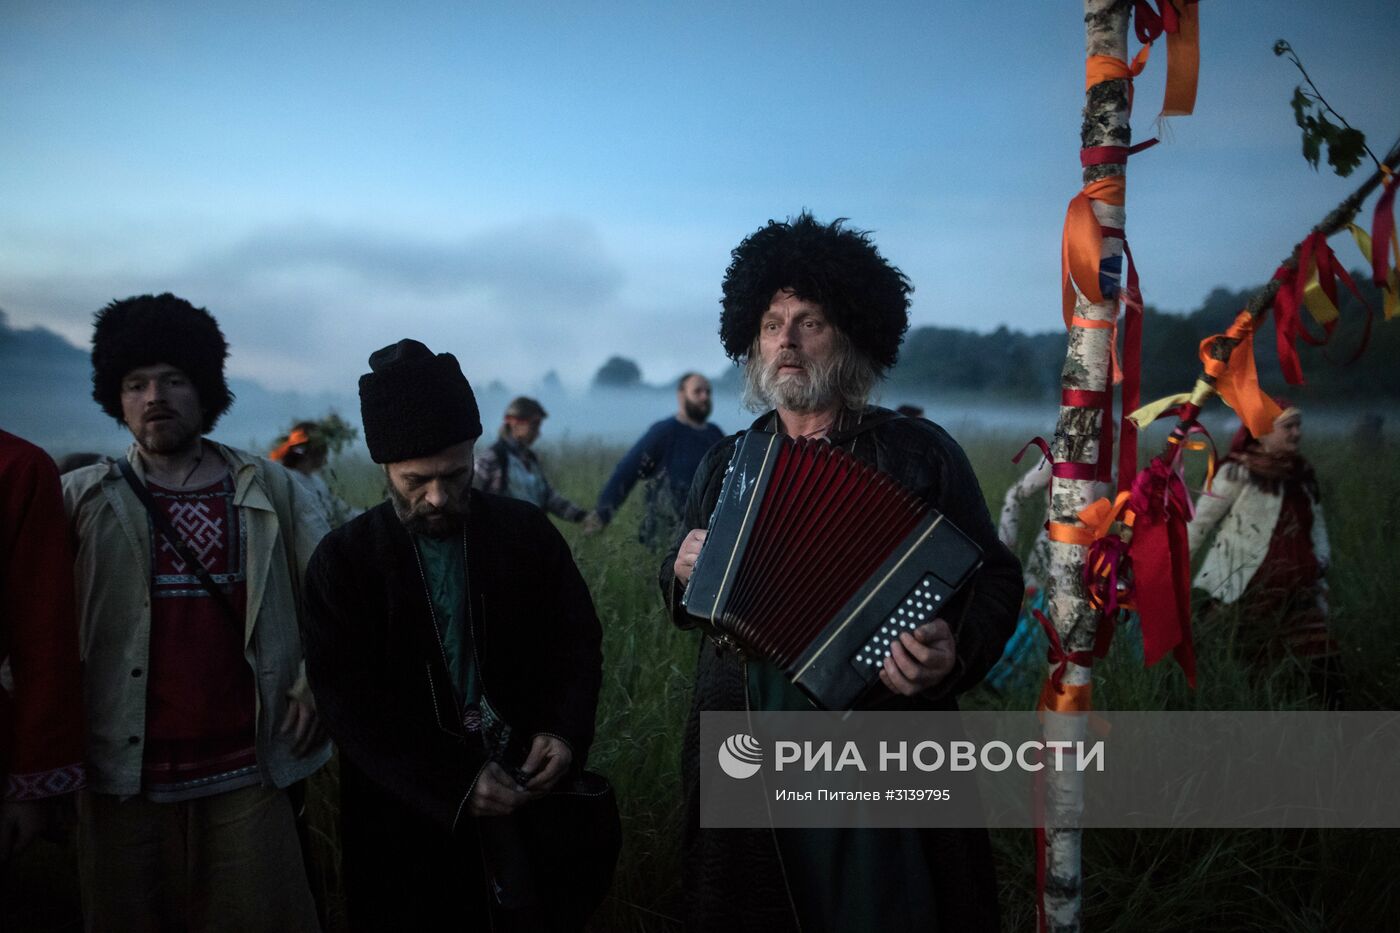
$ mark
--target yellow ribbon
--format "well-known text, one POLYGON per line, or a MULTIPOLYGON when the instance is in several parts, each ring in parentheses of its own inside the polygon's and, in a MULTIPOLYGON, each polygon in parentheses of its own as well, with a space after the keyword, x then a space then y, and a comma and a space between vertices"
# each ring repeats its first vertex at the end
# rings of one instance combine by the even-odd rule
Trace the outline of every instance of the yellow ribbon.
POLYGON ((1139 429, 1143 429, 1160 418, 1170 408, 1184 404, 1192 404, 1202 408, 1217 391, 1203 380, 1198 379, 1191 393, 1181 393, 1165 397, 1144 405, 1133 412, 1128 417, 1139 429))
POLYGON ((1191 398, 1190 393, 1180 393, 1156 400, 1141 407, 1127 417, 1140 429, 1144 429, 1157 420, 1169 409, 1189 402, 1191 398))
POLYGON ((1303 301, 1314 319, 1321 325, 1326 325, 1339 319, 1339 310, 1323 290, 1320 284, 1318 270, 1315 263, 1310 265, 1310 272, 1304 288, 1303 301))
MULTIPOLYGON (((1391 244, 1392 261, 1388 272, 1386 285, 1383 291, 1384 320, 1390 320, 1400 313, 1400 236, 1392 236, 1391 244)), ((1372 263, 1372 241, 1368 232, 1352 222, 1348 227, 1368 264, 1372 263)))

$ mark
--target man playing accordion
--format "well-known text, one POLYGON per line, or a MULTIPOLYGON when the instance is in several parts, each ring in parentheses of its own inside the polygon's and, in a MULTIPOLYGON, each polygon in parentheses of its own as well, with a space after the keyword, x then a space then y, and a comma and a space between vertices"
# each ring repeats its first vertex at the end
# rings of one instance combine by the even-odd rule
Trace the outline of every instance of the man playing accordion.
MULTIPOLYGON (((963 451, 941 427, 868 404, 872 389, 894 363, 908 322, 910 283, 883 258, 867 235, 836 222, 824 226, 806 212, 787 222, 770 222, 735 248, 723 285, 720 337, 729 356, 744 366, 746 403, 761 414, 750 429, 827 441, 883 472, 943 514, 983 550, 983 566, 939 617, 899 636, 879 674, 880 686, 863 706, 894 710, 957 710, 956 695, 977 684, 1000 655, 1015 622, 1022 591, 1020 564, 997 537, 977 481, 963 451)), ((996 884, 989 838, 984 829, 699 829, 699 713, 708 710, 803 710, 813 705, 774 665, 725 648, 723 639, 705 638, 699 654, 695 691, 682 753, 686 820, 682 851, 688 928, 747 930, 997 930, 996 884)), ((663 563, 660 582, 672 619, 683 630, 701 624, 680 603, 716 505, 737 434, 712 448, 696 472, 682 520, 686 530, 663 563)))

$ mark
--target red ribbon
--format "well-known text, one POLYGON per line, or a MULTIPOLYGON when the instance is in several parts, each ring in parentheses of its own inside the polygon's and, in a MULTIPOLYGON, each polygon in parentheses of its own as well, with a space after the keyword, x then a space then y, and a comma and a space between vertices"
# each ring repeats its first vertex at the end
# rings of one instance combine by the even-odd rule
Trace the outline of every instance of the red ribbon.
POLYGON ((1084 167, 1107 164, 1126 164, 1129 156, 1140 152, 1157 144, 1160 140, 1155 137, 1130 147, 1108 146, 1087 147, 1080 150, 1081 165, 1084 167))
MULTIPOLYGON (((1372 309, 1343 265, 1339 262, 1321 232, 1313 232, 1304 242, 1305 251, 1309 241, 1313 241, 1313 260, 1316 264, 1320 286, 1335 308, 1337 304, 1338 294, 1336 280, 1340 279, 1362 306, 1365 312, 1363 333, 1357 348, 1345 362, 1349 364, 1354 363, 1367 348, 1371 334, 1372 309)), ((1301 255, 1299 267, 1302 272, 1295 280, 1295 288, 1301 298, 1307 283, 1307 267, 1301 255)), ((1330 340, 1337 323, 1335 319, 1323 325, 1326 336, 1323 342, 1330 340)))
POLYGON ((1393 175, 1384 181, 1382 193, 1376 204, 1371 236, 1372 240, 1372 271, 1374 284, 1384 289, 1387 285, 1388 265, 1388 251, 1391 239, 1395 232, 1395 223, 1393 208, 1398 185, 1393 175))
POLYGON ((1194 106, 1199 65, 1199 24, 1198 9, 1194 8, 1197 0, 1157 0, 1156 9, 1146 0, 1134 0, 1134 25, 1137 38, 1147 47, 1164 33, 1167 37, 1168 56, 1167 85, 1162 111, 1164 115, 1190 114, 1194 106))
POLYGON ((1125 233, 1122 229, 1103 227, 1103 235, 1122 239, 1126 269, 1126 286, 1120 291, 1125 311, 1119 452, 1118 491, 1127 490, 1137 473, 1137 425, 1127 417, 1140 407, 1142 329, 1144 310, 1139 278, 1125 233))
MULTIPOLYGON (((1131 564, 1128 553, 1128 546, 1119 535, 1110 535, 1097 539, 1091 544, 1082 569, 1082 580, 1091 603, 1101 609, 1104 618, 1096 635, 1095 655, 1105 657, 1112 630, 1112 622, 1120 608, 1119 583, 1120 570, 1127 578, 1127 569, 1131 564)), ((1131 596, 1125 590, 1123 598, 1126 602, 1131 596)))
POLYGON ((1046 933, 1048 927, 1045 908, 1046 852, 1046 837, 1044 823, 1044 782, 1043 769, 1037 771, 1033 780, 1034 841, 1036 866, 1036 885, 1037 929, 1038 933, 1046 933))
POLYGON ((1045 460, 1051 463, 1052 469, 1055 464, 1055 460, 1047 442, 1041 436, 1036 436, 1029 440, 1017 454, 1012 459, 1012 464, 1018 464, 1030 447, 1034 445, 1041 451, 1045 460))
POLYGON ((1112 411, 1112 390, 1099 391, 1064 389, 1061 396, 1061 406, 1097 409, 1101 412, 1100 432, 1097 459, 1094 464, 1068 464, 1064 465, 1079 468, 1074 476, 1067 476, 1061 473, 1054 474, 1063 478, 1095 480, 1108 483, 1112 477, 1112 453, 1114 438, 1112 411))
POLYGON ((1146 665, 1151 666, 1171 651, 1182 668, 1190 685, 1196 686, 1196 670, 1190 623, 1189 579, 1190 561, 1186 526, 1191 512, 1190 500, 1181 475, 1159 455, 1137 476, 1133 484, 1129 506, 1136 515, 1132 540, 1129 550, 1134 570, 1137 611, 1140 615, 1146 665))
POLYGON ((1291 385, 1302 385, 1304 380, 1296 347, 1298 338, 1316 347, 1326 344, 1336 328, 1336 318, 1323 324, 1324 338, 1314 337, 1302 323, 1301 310, 1304 306, 1304 294, 1312 267, 1316 267, 1320 288, 1335 307, 1338 298, 1337 279, 1342 281, 1367 310, 1366 327, 1360 346, 1349 361, 1354 361, 1369 343, 1371 313, 1369 307, 1345 268, 1338 262, 1323 233, 1314 230, 1300 245, 1298 264, 1293 270, 1281 265, 1273 277, 1281 283, 1275 299, 1275 326, 1278 355, 1285 380, 1291 385))
POLYGON ((1042 452, 1044 459, 1050 463, 1053 477, 1072 480, 1094 480, 1098 477, 1099 468, 1097 464, 1088 464, 1057 461, 1052 454, 1048 444, 1043 438, 1038 436, 1031 439, 1012 459, 1013 464, 1018 464, 1028 449, 1034 445, 1042 452))
POLYGON ((1179 32, 1179 24, 1177 11, 1169 1, 1159 0, 1160 13, 1153 9, 1149 0, 1134 0, 1134 25, 1137 38, 1142 44, 1149 44, 1165 32, 1179 32))
POLYGON ((1047 659, 1050 664, 1056 665, 1049 675, 1049 681, 1057 693, 1063 693, 1062 681, 1070 663, 1085 667, 1092 666, 1095 652, 1085 651, 1066 652, 1057 631, 1054 626, 1041 610, 1033 608, 1032 613, 1044 630, 1049 641, 1047 659))

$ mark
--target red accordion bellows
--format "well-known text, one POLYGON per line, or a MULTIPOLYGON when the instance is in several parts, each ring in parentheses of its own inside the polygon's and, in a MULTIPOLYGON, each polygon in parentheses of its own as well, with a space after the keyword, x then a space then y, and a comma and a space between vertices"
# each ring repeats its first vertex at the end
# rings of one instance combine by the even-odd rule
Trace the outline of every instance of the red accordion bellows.
POLYGON ((736 620, 732 634, 780 666, 791 665, 825 624, 825 613, 846 604, 930 508, 878 471, 824 442, 799 439, 781 447, 761 503, 745 558, 726 608, 726 615, 736 620))
POLYGON ((944 517, 884 474, 827 443, 749 431, 737 442, 704 543, 682 601, 689 612, 710 620, 719 633, 752 654, 772 662, 821 706, 846 709, 877 680, 880 666, 898 636, 933 618, 980 565, 980 550, 944 517))

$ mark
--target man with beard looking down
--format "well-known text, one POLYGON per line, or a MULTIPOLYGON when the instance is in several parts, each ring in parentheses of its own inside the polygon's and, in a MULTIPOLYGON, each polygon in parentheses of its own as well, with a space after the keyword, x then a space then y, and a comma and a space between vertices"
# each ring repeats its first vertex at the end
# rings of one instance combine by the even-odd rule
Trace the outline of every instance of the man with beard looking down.
POLYGON ((686 372, 677 382, 677 413, 653 424, 620 461, 600 494, 595 511, 599 524, 606 525, 622 505, 635 483, 640 479, 648 480, 646 491, 646 511, 639 528, 639 537, 644 543, 669 542, 697 467, 707 451, 725 437, 721 428, 708 421, 712 408, 712 385, 706 377, 696 372, 686 372))
POLYGON ((359 386, 364 437, 372 459, 384 467, 390 499, 328 534, 308 567, 307 666, 328 728, 341 750, 342 855, 351 929, 555 929, 542 920, 509 914, 495 904, 494 819, 518 812, 582 769, 590 745, 601 678, 601 631, 590 597, 566 544, 545 513, 529 503, 472 489, 474 444, 483 431, 474 395, 454 356, 407 338, 374 353, 359 386))
MULTIPOLYGON (((981 547, 985 563, 962 593, 936 619, 902 635, 880 672, 880 690, 863 708, 905 711, 957 709, 956 695, 974 686, 999 657, 1016 619, 1021 593, 1020 566, 996 536, 977 479, 958 444, 937 425, 867 404, 870 392, 894 361, 908 322, 909 282, 881 256, 867 235, 836 223, 820 224, 806 212, 786 223, 770 222, 735 248, 723 285, 720 337, 729 356, 744 366, 746 402, 761 414, 749 429, 825 440, 882 471, 942 513, 981 547)), ((694 696, 683 747, 682 772, 686 822, 681 846, 688 929, 840 931, 924 929, 975 931, 998 930, 997 893, 989 837, 984 829, 701 829, 699 825, 699 715, 702 710, 810 710, 813 705, 774 665, 741 656, 706 630, 699 655, 694 696)), ((680 601, 702 546, 738 434, 711 449, 697 471, 682 518, 684 530, 663 563, 660 582, 673 622, 683 630, 706 625, 683 609, 680 601)))

